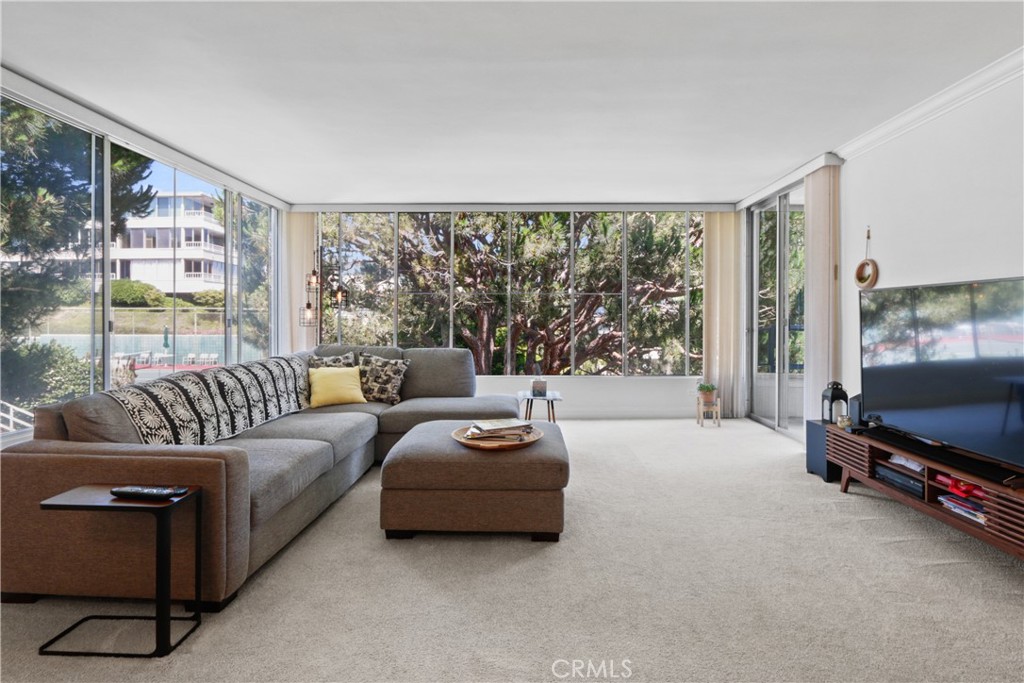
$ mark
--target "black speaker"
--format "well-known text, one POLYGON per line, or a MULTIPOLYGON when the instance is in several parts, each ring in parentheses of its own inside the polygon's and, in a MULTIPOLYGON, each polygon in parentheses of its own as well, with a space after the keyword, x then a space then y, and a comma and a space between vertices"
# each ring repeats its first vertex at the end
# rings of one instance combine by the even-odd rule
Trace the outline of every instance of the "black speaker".
POLYGON ((862 418, 862 394, 858 394, 849 398, 848 410, 849 408, 849 416, 851 417, 854 426, 861 426, 866 427, 867 425, 862 418))

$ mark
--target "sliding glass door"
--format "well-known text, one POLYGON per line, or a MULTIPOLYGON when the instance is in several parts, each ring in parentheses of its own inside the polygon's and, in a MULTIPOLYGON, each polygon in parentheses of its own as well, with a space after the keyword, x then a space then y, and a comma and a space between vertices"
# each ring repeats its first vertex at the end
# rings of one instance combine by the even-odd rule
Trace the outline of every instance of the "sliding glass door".
POLYGON ((750 342, 751 374, 751 418, 780 430, 790 430, 796 437, 803 433, 804 307, 804 229, 803 190, 801 186, 760 205, 751 211, 752 275, 752 334, 750 342))

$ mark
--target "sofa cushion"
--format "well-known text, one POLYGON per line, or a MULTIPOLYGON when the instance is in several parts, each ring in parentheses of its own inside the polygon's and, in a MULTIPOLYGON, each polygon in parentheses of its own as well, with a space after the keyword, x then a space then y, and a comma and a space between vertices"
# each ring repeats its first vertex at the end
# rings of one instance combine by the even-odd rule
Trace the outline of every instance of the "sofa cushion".
POLYGON ((303 413, 308 414, 353 413, 364 413, 377 417, 392 406, 385 403, 369 401, 365 403, 353 404, 342 404, 308 409, 303 413))
POLYGON ((213 379, 223 400, 228 407, 228 423, 221 428, 221 438, 227 438, 282 415, 286 415, 309 406, 308 368, 304 359, 297 356, 271 358, 209 369, 201 373, 213 379))
POLYGON ((487 395, 475 397, 451 397, 417 398, 405 400, 383 412, 380 417, 380 433, 404 433, 421 423, 437 420, 464 420, 466 424, 477 419, 518 417, 519 405, 515 396, 507 395, 487 395))
POLYGON ((128 443, 143 443, 138 430, 118 401, 103 391, 68 401, 61 408, 68 434, 68 439, 72 441, 128 443))
POLYGON ((114 399, 136 429, 138 441, 150 444, 173 444, 210 445, 223 436, 222 426, 228 419, 228 409, 211 378, 203 373, 184 371, 149 381, 101 393, 114 399))
POLYGON ((311 392, 310 404, 313 408, 341 404, 365 403, 367 399, 363 395, 360 384, 360 373, 357 368, 349 367, 326 367, 314 368, 309 368, 311 392))
POLYGON ((402 400, 425 397, 472 397, 476 392, 476 378, 472 354, 468 349, 428 348, 405 349, 402 356, 407 360, 411 361, 403 382, 401 393, 402 400))
POLYGON ((366 353, 361 353, 359 363, 363 386, 363 393, 368 400, 382 402, 394 405, 401 401, 401 391, 403 380, 409 366, 409 361, 401 359, 388 359, 366 353))
POLYGON ((236 437, 221 443, 243 449, 248 453, 250 486, 250 526, 255 527, 268 520, 282 508, 301 494, 313 481, 333 467, 334 461, 331 444, 322 441, 301 439, 251 438, 236 437))
MULTIPOLYGON (((305 411, 267 422, 242 433, 238 438, 253 439, 311 439, 330 443, 333 449, 334 463, 339 462, 355 450, 369 442, 377 432, 377 420, 372 414, 356 413, 317 413, 305 411)), ((235 440, 229 439, 223 443, 230 445, 235 440)))
POLYGON ((354 354, 356 358, 362 353, 366 353, 389 359, 403 359, 403 353, 402 349, 390 346, 367 346, 336 344, 321 344, 315 348, 315 355, 320 356, 339 356, 350 352, 354 354))

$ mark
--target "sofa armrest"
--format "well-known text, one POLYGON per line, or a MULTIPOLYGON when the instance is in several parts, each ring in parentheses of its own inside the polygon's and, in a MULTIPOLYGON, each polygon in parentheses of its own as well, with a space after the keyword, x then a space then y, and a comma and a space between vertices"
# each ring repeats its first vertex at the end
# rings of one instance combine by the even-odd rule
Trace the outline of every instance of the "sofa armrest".
MULTIPOLYGON (((248 456, 244 450, 225 446, 177 446, 33 440, 7 448, 0 455, 0 585, 5 593, 153 598, 155 581, 155 527, 151 515, 76 511, 43 511, 38 504, 46 498, 84 484, 183 484, 203 486, 203 601, 222 602, 239 588, 248 574, 250 499, 248 456)), ((172 596, 176 599, 192 599, 194 508, 188 503, 172 517, 172 596)))

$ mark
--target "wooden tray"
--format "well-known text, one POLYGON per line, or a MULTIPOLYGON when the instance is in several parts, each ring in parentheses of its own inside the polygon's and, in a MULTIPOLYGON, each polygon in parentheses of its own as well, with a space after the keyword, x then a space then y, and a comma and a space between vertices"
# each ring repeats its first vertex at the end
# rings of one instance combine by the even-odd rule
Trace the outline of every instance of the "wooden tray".
POLYGON ((503 451, 520 449, 529 446, 537 441, 543 436, 543 432, 534 427, 532 432, 524 435, 524 441, 485 441, 477 439, 466 439, 465 434, 469 428, 468 426, 457 429, 452 432, 452 437, 461 444, 472 449, 491 451, 503 451))

